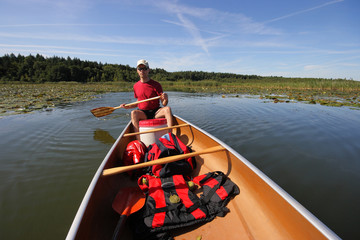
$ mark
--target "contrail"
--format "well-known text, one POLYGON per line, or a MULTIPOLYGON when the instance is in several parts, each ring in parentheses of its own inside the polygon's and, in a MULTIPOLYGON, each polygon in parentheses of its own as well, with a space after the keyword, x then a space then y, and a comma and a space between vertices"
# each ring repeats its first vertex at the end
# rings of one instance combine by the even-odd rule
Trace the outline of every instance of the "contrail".
POLYGON ((339 2, 343 2, 345 0, 333 0, 335 1, 331 1, 318 6, 313 7, 305 10, 303 10, 296 12, 285 15, 281 17, 275 18, 264 22, 264 23, 268 23, 278 21, 287 18, 297 15, 317 9, 324 7, 328 5, 334 4, 339 2))

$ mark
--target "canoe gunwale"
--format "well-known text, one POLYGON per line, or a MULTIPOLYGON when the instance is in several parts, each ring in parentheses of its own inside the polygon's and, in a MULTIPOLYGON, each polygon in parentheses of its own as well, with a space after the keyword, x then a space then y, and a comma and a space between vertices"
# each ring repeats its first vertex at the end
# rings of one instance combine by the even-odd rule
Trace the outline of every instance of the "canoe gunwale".
POLYGON ((117 147, 118 143, 126 132, 126 131, 129 127, 131 123, 131 121, 129 121, 129 122, 124 129, 110 149, 99 167, 94 175, 90 184, 88 188, 77 212, 74 219, 66 238, 66 240, 75 239, 82 219, 91 197, 97 183, 99 179, 102 175, 103 170, 111 155, 115 148, 117 147))
POLYGON ((209 133, 193 124, 182 118, 178 116, 175 116, 179 119, 184 122, 189 124, 191 127, 195 128, 199 131, 211 138, 222 146, 240 160, 258 176, 276 192, 284 199, 295 209, 303 216, 316 228, 325 236, 329 239, 342 239, 338 236, 314 215, 289 194, 259 169, 245 158, 225 143, 209 133))
MULTIPOLYGON (((229 146, 220 140, 204 130, 174 114, 175 118, 182 122, 187 124, 193 136, 192 141, 194 141, 194 133, 197 131, 211 139, 219 145, 223 147, 247 168, 267 185, 297 212, 320 232, 324 236, 329 239, 340 239, 337 235, 301 204, 260 170, 245 158, 229 146)), ((76 239, 82 229, 80 228, 88 206, 100 178, 101 178, 106 165, 113 158, 112 153, 118 148, 121 143, 120 142, 125 136, 131 127, 131 122, 130 120, 110 149, 94 175, 77 212, 66 237, 67 240, 76 239)))

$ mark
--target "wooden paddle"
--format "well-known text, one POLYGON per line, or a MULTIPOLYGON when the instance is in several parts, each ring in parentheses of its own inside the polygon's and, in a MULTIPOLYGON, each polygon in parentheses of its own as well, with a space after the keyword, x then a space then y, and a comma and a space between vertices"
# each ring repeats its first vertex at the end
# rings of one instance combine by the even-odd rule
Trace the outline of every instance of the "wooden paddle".
POLYGON ((137 169, 155 165, 160 165, 176 161, 183 159, 200 155, 226 150, 227 149, 219 145, 217 146, 208 148, 201 151, 188 153, 186 154, 182 154, 158 159, 153 161, 141 163, 133 165, 127 166, 118 167, 107 169, 104 170, 102 175, 105 176, 112 175, 137 169))
POLYGON ((120 214, 120 217, 115 229, 112 239, 115 240, 115 239, 119 239, 120 234, 125 224, 126 219, 129 215, 138 211, 144 206, 145 202, 145 197, 142 191, 137 187, 128 187, 120 189, 115 198, 112 205, 113 209, 120 214))
MULTIPOLYGON (((91 113, 96 117, 102 117, 110 114, 115 110, 121 108, 121 106, 117 106, 119 107, 102 107, 96 108, 91 110, 91 113)), ((157 96, 155 97, 139 101, 133 102, 134 103, 125 104, 125 106, 130 106, 145 102, 155 100, 160 98, 162 96, 157 96)))

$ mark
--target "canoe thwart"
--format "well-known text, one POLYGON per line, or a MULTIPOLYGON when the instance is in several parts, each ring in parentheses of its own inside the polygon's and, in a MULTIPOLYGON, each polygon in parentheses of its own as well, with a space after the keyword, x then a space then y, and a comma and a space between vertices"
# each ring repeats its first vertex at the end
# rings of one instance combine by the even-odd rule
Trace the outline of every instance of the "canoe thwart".
POLYGON ((212 153, 227 150, 223 146, 219 145, 218 146, 212 147, 196 152, 194 152, 172 156, 158 159, 153 161, 136 164, 134 165, 117 167, 113 168, 105 169, 102 174, 103 176, 107 176, 125 172, 130 171, 137 169, 151 166, 156 165, 160 165, 172 162, 191 157, 194 157, 199 155, 212 153))
POLYGON ((129 137, 138 135, 143 134, 156 132, 165 130, 179 128, 183 127, 190 126, 189 124, 178 124, 180 125, 176 125, 169 127, 158 128, 145 131, 132 133, 128 133, 123 135, 125 137, 129 137))

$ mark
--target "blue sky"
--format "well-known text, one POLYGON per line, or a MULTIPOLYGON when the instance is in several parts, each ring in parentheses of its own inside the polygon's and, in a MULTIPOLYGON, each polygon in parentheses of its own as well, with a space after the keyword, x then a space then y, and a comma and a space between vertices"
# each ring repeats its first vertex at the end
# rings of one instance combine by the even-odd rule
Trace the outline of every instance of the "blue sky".
POLYGON ((49 57, 54 56, 77 58, 105 63, 126 64, 135 67, 137 60, 143 58, 148 60, 151 68, 162 68, 168 71, 197 71, 220 72, 267 76, 336 78, 360 80, 360 0, 231 0, 104 0, 0 0, 0 56, 12 53, 26 55, 38 53, 49 57))

